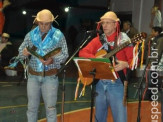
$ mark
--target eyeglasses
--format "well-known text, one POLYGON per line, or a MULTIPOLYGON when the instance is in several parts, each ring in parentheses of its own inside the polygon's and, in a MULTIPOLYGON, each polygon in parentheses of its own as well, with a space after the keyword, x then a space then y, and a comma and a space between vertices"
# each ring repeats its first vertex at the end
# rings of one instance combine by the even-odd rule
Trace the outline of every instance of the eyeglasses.
POLYGON ((3 37, 1 38, 8 39, 7 37, 3 37))
POLYGON ((105 25, 103 24, 109 25, 116 22, 113 21, 111 22, 101 22, 101 25, 105 25))

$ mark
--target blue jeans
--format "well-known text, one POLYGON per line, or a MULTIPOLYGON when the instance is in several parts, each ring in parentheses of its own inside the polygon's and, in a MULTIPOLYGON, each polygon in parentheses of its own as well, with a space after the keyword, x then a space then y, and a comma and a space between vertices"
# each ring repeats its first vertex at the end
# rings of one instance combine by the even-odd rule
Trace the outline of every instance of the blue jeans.
POLYGON ((110 80, 99 80, 99 81, 96 85, 96 91, 97 95, 95 99, 95 121, 98 122, 107 122, 108 109, 110 105, 112 113, 114 122, 127 122, 127 107, 123 105, 123 85, 120 79, 119 79, 114 82, 113 82, 110 80))
POLYGON ((58 77, 54 76, 47 76, 43 77, 41 76, 29 75, 27 84, 27 88, 28 104, 27 116, 28 122, 37 122, 38 116, 38 110, 40 103, 40 98, 42 94, 42 96, 44 101, 46 113, 47 122, 56 122, 57 120, 56 113, 57 115, 56 106, 57 99, 58 85, 58 77))

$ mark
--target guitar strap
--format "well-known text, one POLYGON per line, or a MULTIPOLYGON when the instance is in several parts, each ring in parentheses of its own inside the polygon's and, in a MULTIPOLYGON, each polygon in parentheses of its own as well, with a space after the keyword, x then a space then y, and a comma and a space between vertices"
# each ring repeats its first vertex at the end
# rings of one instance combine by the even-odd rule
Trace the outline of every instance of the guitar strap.
MULTIPOLYGON (((127 80, 127 79, 122 69, 121 71, 119 71, 117 72, 119 77, 121 80, 124 86, 124 81, 127 80)), ((104 37, 103 36, 99 36, 101 37, 99 38, 102 45, 105 43, 106 43, 104 37)), ((108 44, 108 48, 107 52, 111 52, 112 50, 109 44, 107 43, 108 44)), ((112 63, 112 58, 110 58, 110 59, 112 63)), ((117 45, 114 45, 114 49, 115 47, 117 45)), ((115 54, 114 57, 116 58, 115 54)), ((117 42, 113 43, 116 44, 116 43, 117 42)), ((117 40, 117 39, 116 38, 116 40, 117 40)), ((115 62, 116 64, 116 61, 115 62)))

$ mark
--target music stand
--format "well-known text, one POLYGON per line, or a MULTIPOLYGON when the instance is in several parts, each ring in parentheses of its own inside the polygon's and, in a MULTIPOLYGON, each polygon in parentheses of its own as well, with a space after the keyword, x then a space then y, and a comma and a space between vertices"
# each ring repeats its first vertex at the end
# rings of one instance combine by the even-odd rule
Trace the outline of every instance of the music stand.
POLYGON ((77 61, 76 62, 78 66, 78 69, 81 73, 83 77, 89 78, 93 78, 92 86, 91 95, 91 107, 90 118, 90 122, 92 122, 93 107, 94 103, 94 97, 95 83, 95 79, 110 79, 115 80, 115 76, 114 76, 112 71, 113 69, 113 68, 110 63, 97 61, 85 60, 81 59, 80 61, 80 59, 77 61))

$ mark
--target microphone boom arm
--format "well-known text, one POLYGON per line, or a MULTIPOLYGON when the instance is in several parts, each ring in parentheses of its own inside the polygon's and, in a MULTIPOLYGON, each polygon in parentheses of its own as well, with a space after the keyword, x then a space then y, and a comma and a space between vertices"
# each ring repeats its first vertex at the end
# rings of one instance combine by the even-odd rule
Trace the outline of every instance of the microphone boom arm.
POLYGON ((83 48, 83 47, 88 41, 92 36, 92 34, 90 34, 84 42, 82 40, 82 42, 79 47, 80 48, 77 48, 70 58, 65 62, 59 70, 56 75, 58 75, 68 64, 74 57, 79 51, 79 50, 83 48))

